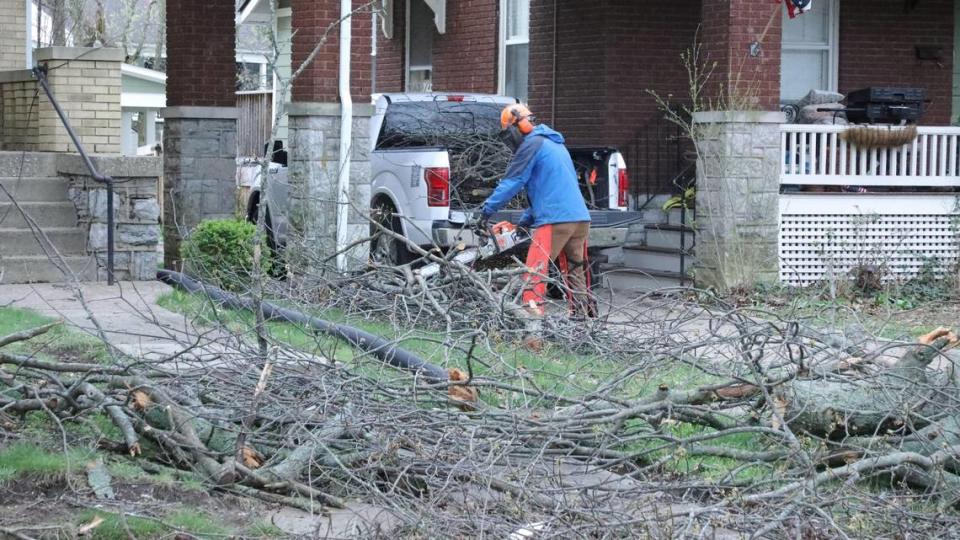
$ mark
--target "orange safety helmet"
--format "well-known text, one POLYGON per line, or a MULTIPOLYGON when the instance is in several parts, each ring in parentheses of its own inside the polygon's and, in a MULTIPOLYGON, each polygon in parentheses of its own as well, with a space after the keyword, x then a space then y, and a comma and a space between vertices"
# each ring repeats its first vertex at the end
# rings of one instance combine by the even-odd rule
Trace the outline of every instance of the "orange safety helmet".
POLYGON ((502 129, 508 129, 511 125, 516 125, 522 134, 526 135, 532 132, 534 128, 531 111, 524 104, 512 104, 505 107, 501 113, 501 125, 502 129))

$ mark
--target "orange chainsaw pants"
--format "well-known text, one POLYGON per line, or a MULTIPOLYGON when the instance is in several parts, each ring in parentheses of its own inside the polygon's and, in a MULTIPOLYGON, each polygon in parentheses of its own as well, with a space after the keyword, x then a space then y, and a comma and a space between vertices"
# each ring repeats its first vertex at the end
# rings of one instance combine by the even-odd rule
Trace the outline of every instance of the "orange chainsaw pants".
POLYGON ((574 315, 587 316, 594 316, 593 302, 590 296, 590 276, 588 268, 587 243, 590 227, 590 222, 570 222, 544 225, 534 230, 526 261, 527 271, 525 277, 526 285, 522 297, 523 304, 542 315, 542 307, 546 294, 546 283, 542 280, 549 275, 550 266, 555 260, 565 284, 571 311, 574 315))

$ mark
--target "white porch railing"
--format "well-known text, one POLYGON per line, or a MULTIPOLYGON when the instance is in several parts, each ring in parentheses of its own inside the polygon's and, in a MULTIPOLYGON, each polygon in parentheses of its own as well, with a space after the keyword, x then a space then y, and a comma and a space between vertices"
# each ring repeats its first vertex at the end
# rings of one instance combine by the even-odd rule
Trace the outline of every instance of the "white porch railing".
MULTIPOLYGON (((960 169, 960 127, 917 127, 918 137, 911 143, 894 148, 862 149, 847 142, 840 136, 848 126, 816 125, 781 125, 781 147, 783 151, 782 184, 804 184, 835 185, 842 179, 842 184, 866 186, 890 185, 907 186, 955 186, 960 169)), ((905 128, 876 127, 877 130, 900 130, 905 128)))
POLYGON ((955 269, 960 258, 960 193, 921 189, 925 187, 960 187, 960 128, 940 127, 919 127, 916 140, 901 147, 865 150, 845 142, 840 135, 847 127, 841 126, 783 125, 781 129, 782 185, 864 186, 868 193, 791 191, 789 186, 780 197, 779 236, 780 277, 783 282, 800 285, 848 275, 857 266, 868 265, 878 268, 886 280, 909 278, 922 270, 941 272, 955 269))

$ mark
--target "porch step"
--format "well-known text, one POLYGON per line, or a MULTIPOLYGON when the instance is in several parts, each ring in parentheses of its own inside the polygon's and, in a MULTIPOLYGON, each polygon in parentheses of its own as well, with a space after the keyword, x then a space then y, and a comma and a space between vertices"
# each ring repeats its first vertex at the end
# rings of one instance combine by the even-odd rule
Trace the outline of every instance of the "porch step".
MULTIPOLYGON (((5 177, 0 174, 0 183, 13 197, 18 202, 68 202, 68 182, 65 178, 49 177, 5 177)), ((0 203, 11 200, 4 191, 0 189, 0 203)))
POLYGON ((673 208, 668 213, 668 217, 667 224, 672 225, 679 225, 684 224, 688 226, 692 225, 694 221, 695 209, 691 208, 687 208, 685 211, 679 208, 673 208), (682 222, 686 220, 686 224, 682 222))
MULTIPOLYGON (((29 215, 36 224, 45 229, 49 227, 73 227, 77 225, 77 212, 73 202, 19 202, 20 208, 29 215)), ((0 227, 11 228, 27 228, 27 223, 25 217, 12 203, 0 203, 0 227)))
POLYGON ((52 177, 57 175, 57 160, 59 153, 7 151, 0 151, 0 177, 52 177))
POLYGON ((649 247, 673 249, 684 249, 688 251, 694 246, 695 240, 695 234, 694 229, 680 225, 675 225, 664 224, 660 225, 647 225, 645 228, 645 245, 649 247))
POLYGON ((647 292, 684 286, 689 287, 690 283, 689 279, 681 285, 681 275, 673 272, 648 272, 621 266, 611 266, 603 271, 600 276, 602 286, 610 290, 614 293, 628 291, 647 292))
MULTIPOLYGON (((0 284, 21 283, 59 282, 66 281, 68 277, 48 259, 42 256, 19 256, 7 257, 0 257, 0 284)), ((97 267, 93 258, 89 256, 63 256, 64 261, 72 272, 82 281, 92 281, 97 280, 97 267)))
POLYGON ((693 266, 694 258, 690 252, 683 252, 679 249, 673 248, 644 247, 640 248, 624 248, 624 266, 650 273, 668 273, 685 274, 687 270, 693 266), (681 253, 683 253, 683 267, 681 267, 681 253))
POLYGON ((598 255, 606 259, 599 259, 606 263, 618 265, 623 265, 623 246, 618 247, 600 249, 598 255))
MULTIPOLYGON (((43 256, 39 241, 29 229, 0 227, 0 257, 33 256, 43 256)), ((86 232, 77 227, 49 227, 42 230, 62 255, 79 255, 86 253, 86 232)))

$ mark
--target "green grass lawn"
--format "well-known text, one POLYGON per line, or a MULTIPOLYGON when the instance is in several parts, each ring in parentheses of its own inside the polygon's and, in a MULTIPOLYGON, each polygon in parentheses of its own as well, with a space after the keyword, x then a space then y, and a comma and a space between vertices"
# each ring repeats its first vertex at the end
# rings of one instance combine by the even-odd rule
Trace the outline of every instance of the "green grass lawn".
POLYGON ((82 512, 75 517, 74 523, 78 529, 98 518, 103 521, 90 532, 89 537, 98 540, 126 540, 130 538, 155 539, 180 537, 184 535, 194 538, 209 539, 235 537, 229 529, 212 516, 192 509, 182 508, 160 517, 150 517, 133 514, 117 513, 98 510, 89 510, 82 512))
MULTIPOLYGON (((578 354, 549 343, 539 352, 533 352, 513 342, 501 342, 491 339, 489 347, 475 347, 472 366, 475 375, 489 377, 529 390, 534 394, 540 392, 562 396, 574 396, 588 393, 625 367, 622 363, 589 355, 578 354)), ((310 314, 328 321, 348 325, 391 340, 429 362, 440 367, 468 370, 467 352, 470 347, 468 333, 446 335, 431 330, 398 328, 384 321, 348 316, 341 311, 329 310, 310 314)), ((367 355, 332 337, 295 324, 273 321, 266 324, 270 338, 303 351, 360 367, 366 366, 364 374, 389 377, 378 361, 367 361, 367 355)), ((253 315, 249 312, 219 308, 203 296, 174 291, 161 297, 158 303, 165 308, 185 314, 201 324, 221 324, 232 331, 242 333, 251 339, 255 338, 253 315)), ((485 392, 484 399, 499 405, 501 392, 485 392)))
MULTIPOLYGON (((111 358, 111 353, 102 341, 91 335, 60 325, 41 335, 27 341, 11 344, 3 349, 8 352, 29 355, 37 355, 47 359, 55 357, 64 360, 83 362, 108 362, 111 358)), ((29 310, 5 307, 0 307, 0 337, 48 324, 56 320, 29 310)))

